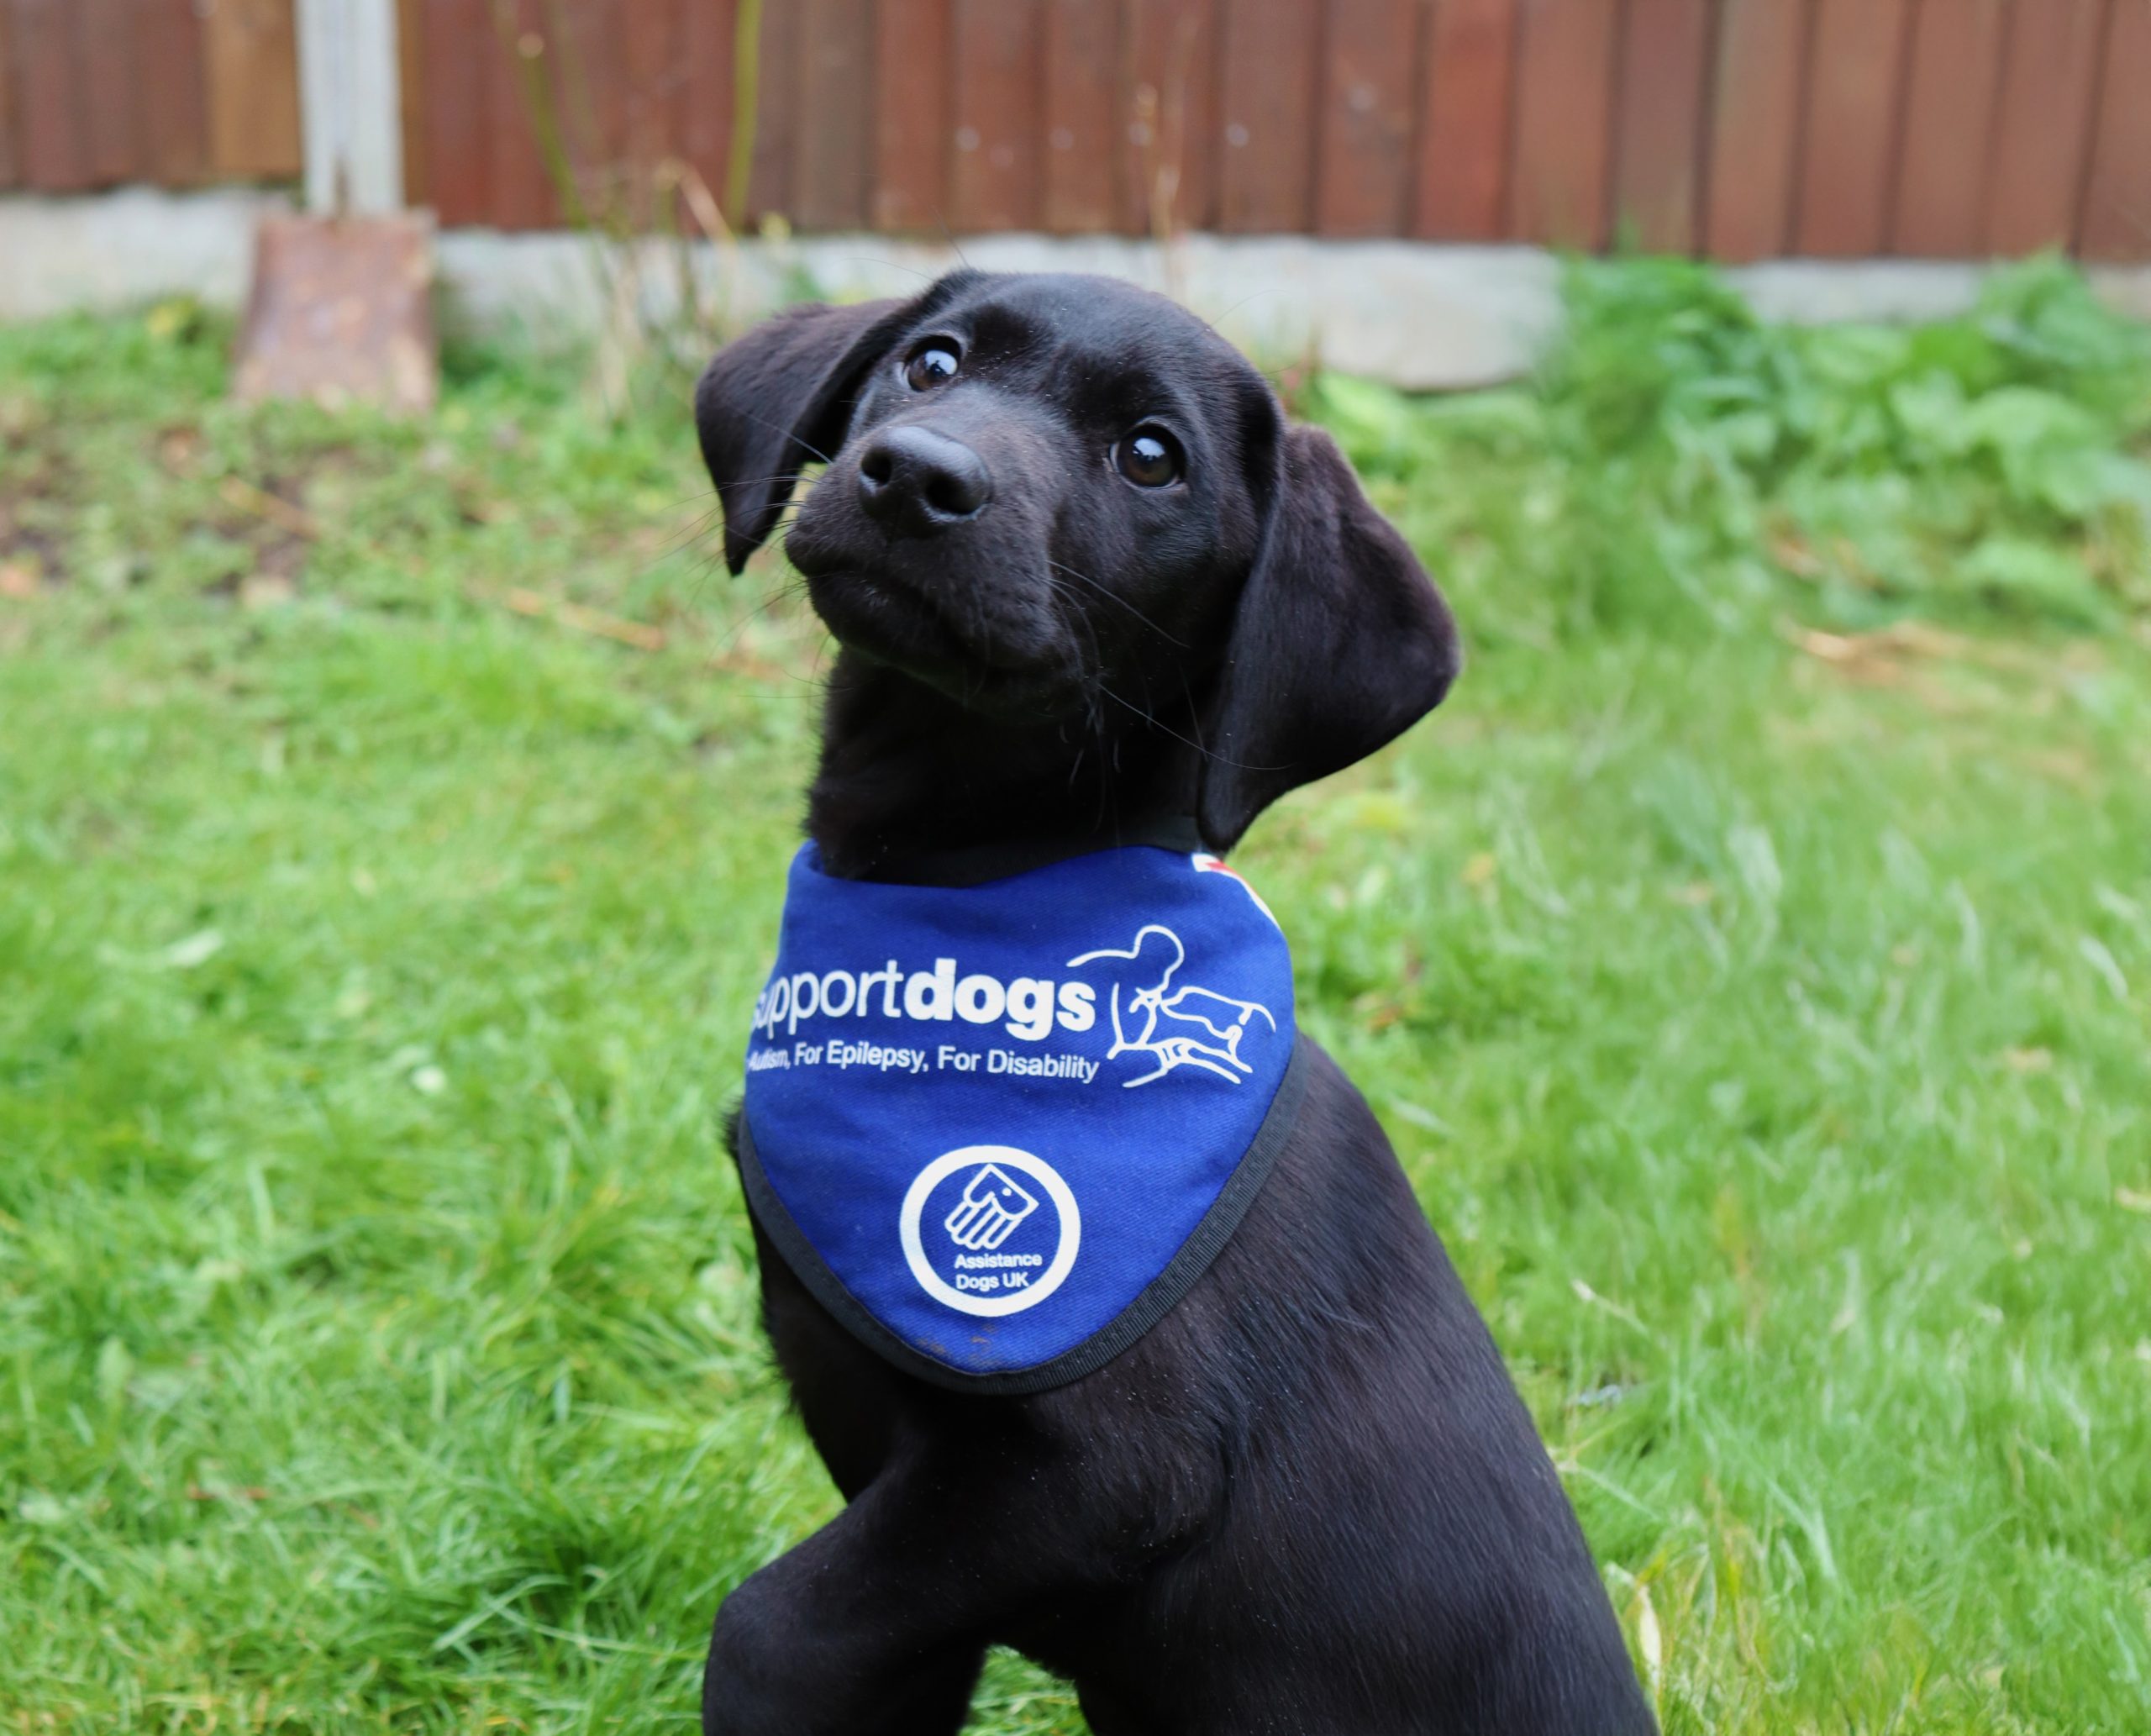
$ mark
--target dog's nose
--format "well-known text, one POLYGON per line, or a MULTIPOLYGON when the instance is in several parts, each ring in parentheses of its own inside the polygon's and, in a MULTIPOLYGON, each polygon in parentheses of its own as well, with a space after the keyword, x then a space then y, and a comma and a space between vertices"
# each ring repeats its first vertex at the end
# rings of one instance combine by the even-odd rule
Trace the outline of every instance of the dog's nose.
POLYGON ((891 429, 874 438, 859 460, 857 487, 865 512, 902 535, 928 536, 976 515, 991 497, 991 477, 983 460, 966 445, 924 427, 907 426, 891 429))

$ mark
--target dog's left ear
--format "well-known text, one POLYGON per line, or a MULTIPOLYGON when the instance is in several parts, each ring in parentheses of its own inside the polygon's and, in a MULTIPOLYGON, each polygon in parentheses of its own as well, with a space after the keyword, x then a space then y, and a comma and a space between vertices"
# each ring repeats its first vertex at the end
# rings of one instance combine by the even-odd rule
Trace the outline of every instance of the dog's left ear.
POLYGON ((702 452, 723 508, 726 564, 735 576, 773 530, 803 466, 831 456, 844 439, 864 377, 916 314, 917 302, 887 300, 847 306, 803 305, 786 309, 730 343, 708 364, 696 388, 695 414, 702 452))
POLYGON ((1389 741, 1438 704, 1459 671, 1461 650, 1450 609, 1402 536, 1373 508, 1330 435, 1317 428, 1278 427, 1269 516, 1260 550, 1239 601, 1223 663, 1207 716, 1197 822, 1205 842, 1219 851, 1230 848, 1261 811, 1287 791, 1351 765, 1389 741))

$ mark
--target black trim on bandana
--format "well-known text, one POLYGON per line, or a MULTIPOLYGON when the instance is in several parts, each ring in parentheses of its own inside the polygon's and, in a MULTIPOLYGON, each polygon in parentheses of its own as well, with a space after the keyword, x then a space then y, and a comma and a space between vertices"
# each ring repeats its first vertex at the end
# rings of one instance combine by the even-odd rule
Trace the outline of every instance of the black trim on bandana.
POLYGON ((1010 878, 1065 860, 1116 848, 1147 845, 1186 855, 1207 851, 1193 816, 1178 815, 1151 820, 1102 834, 928 851, 905 851, 876 862, 869 873, 858 877, 886 883, 965 888, 1010 878))
POLYGON ((1021 1370, 974 1374, 937 1360, 890 1331, 847 1291, 796 1223, 769 1182, 755 1153, 750 1129, 743 1113, 738 1123, 738 1169, 754 1216, 796 1276, 830 1313, 860 1341, 902 1370, 939 1387, 985 1396, 1037 1393, 1074 1381, 1100 1369, 1132 1345, 1178 1302, 1220 1253, 1251 1206, 1298 1119, 1311 1069, 1311 1044, 1302 1034, 1253 1142, 1196 1227, 1166 1265, 1107 1326, 1057 1357, 1021 1370))

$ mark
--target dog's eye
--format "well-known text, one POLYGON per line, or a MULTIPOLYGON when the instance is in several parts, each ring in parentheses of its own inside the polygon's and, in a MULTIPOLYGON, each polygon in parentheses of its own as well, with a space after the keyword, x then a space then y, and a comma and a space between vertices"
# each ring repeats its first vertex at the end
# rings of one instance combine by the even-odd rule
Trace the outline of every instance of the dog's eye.
POLYGON ((1184 472, 1184 458, 1177 441, 1163 429, 1145 426, 1136 430, 1118 443, 1114 453, 1116 465, 1122 476, 1136 486, 1148 489, 1164 488, 1178 481, 1184 472))
POLYGON ((925 392, 954 377, 960 369, 960 358, 956 348, 950 341, 936 339, 927 343, 913 354, 906 365, 904 371, 907 382, 913 391, 925 392))

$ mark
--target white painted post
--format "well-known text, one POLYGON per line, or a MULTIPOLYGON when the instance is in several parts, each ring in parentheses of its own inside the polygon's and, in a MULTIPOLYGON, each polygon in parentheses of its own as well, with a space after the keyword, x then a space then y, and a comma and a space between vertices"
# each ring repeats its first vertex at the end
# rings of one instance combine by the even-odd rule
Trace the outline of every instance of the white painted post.
POLYGON ((299 49, 307 206, 317 214, 379 214, 399 211, 404 204, 397 0, 298 0, 299 49))

